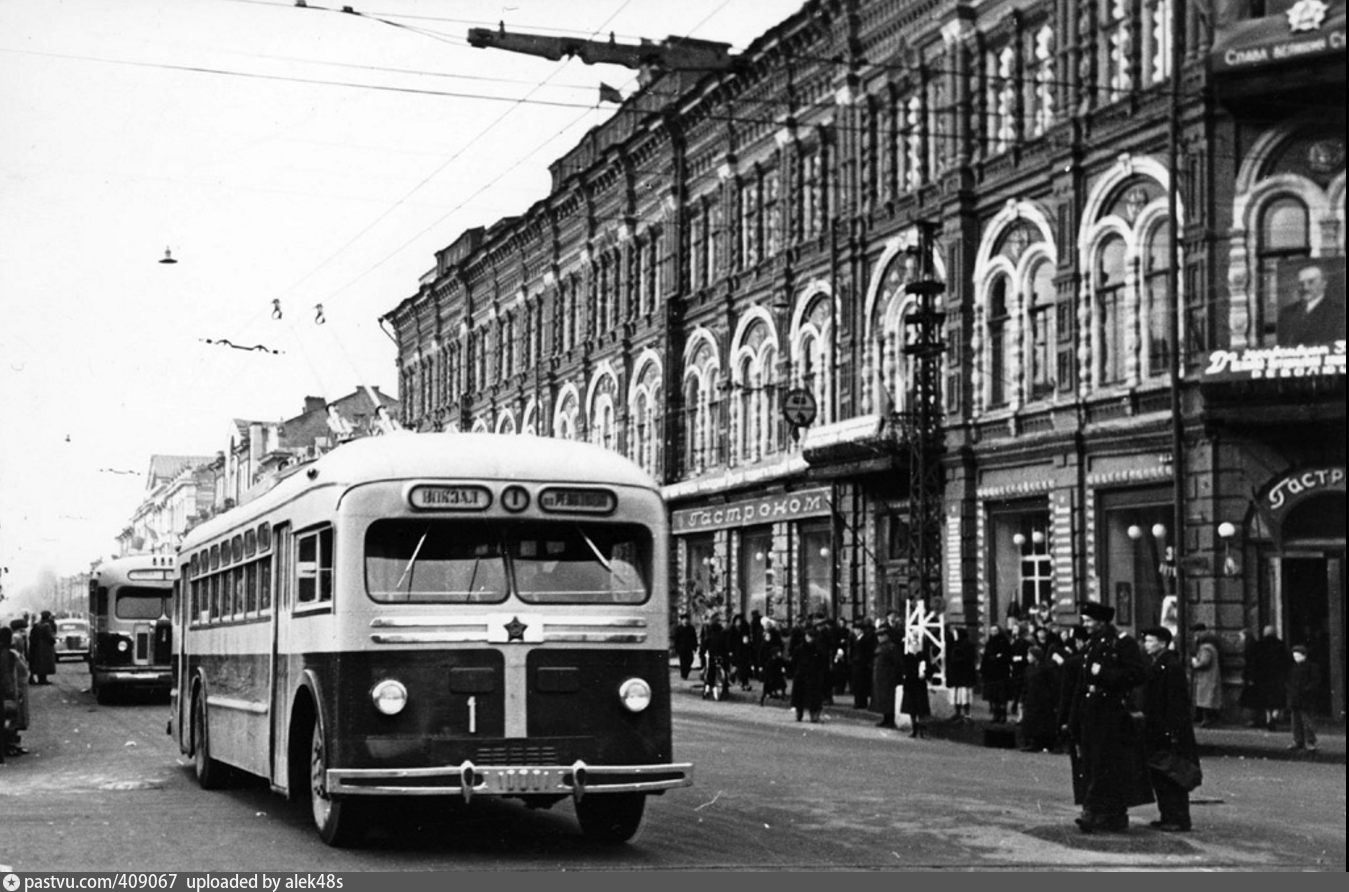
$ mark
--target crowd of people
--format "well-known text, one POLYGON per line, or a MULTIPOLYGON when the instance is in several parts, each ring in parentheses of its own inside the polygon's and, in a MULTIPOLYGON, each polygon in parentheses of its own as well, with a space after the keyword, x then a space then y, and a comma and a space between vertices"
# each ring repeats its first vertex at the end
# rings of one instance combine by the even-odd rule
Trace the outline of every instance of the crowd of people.
MULTIPOLYGON (((1223 712, 1221 640, 1201 622, 1194 625, 1188 666, 1182 664, 1171 627, 1143 628, 1137 639, 1114 626, 1114 608, 1090 601, 1080 603, 1078 624, 1058 625, 1046 603, 1010 616, 1007 626, 990 625, 981 654, 965 628, 948 628, 944 650, 945 686, 951 693, 952 722, 969 722, 976 687, 987 702, 992 724, 1016 724, 1021 751, 1067 753, 1071 761, 1075 802, 1083 807, 1077 823, 1084 833, 1118 832, 1128 828, 1127 808, 1156 801, 1160 817, 1151 825, 1168 833, 1190 831, 1189 792, 1202 779, 1193 727, 1214 727, 1223 712)), ((847 626, 821 613, 805 616, 786 627, 754 610, 748 619, 737 613, 726 627, 714 612, 699 630, 687 613, 680 616, 672 638, 682 677, 722 664, 742 691, 752 691, 755 679, 762 683, 761 704, 771 697, 789 697, 797 721, 820 721, 823 707, 850 693, 853 707, 877 713, 879 727, 896 728, 896 710, 908 716, 912 737, 923 737, 932 716, 928 687, 933 680, 933 649, 920 634, 907 634, 897 613, 847 626)), ((1288 650, 1270 626, 1258 637, 1246 634, 1241 706, 1252 711, 1251 725, 1274 729, 1287 709, 1294 740, 1289 749, 1316 751, 1316 734, 1311 718, 1322 677, 1302 644, 1288 650)))
POLYGON ((0 719, 0 758, 25 755, 28 751, 21 743, 22 733, 29 727, 30 711, 28 685, 50 685, 49 676, 56 672, 56 624, 50 612, 44 610, 30 629, 28 618, 17 618, 0 627, 0 701, 3 705, 3 715, 0 719))

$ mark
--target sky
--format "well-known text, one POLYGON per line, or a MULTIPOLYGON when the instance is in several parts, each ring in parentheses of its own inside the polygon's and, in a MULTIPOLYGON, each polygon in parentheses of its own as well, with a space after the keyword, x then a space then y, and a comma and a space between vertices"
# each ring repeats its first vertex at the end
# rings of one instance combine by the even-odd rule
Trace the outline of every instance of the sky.
POLYGON ((74 574, 111 553, 145 491, 145 474, 153 454, 213 455, 227 446, 233 419, 281 420, 301 413, 305 395, 337 398, 367 384, 397 394, 396 350, 377 320, 413 293, 439 250, 468 228, 520 213, 549 191, 548 166, 617 109, 597 101, 602 81, 629 96, 636 88, 635 70, 469 47, 467 29, 504 24, 507 30, 634 42, 678 34, 726 42, 736 51, 800 8, 805 0, 370 0, 356 3, 273 0, 0 0, 0 421, 0 582, 12 600, 46 573, 74 574))

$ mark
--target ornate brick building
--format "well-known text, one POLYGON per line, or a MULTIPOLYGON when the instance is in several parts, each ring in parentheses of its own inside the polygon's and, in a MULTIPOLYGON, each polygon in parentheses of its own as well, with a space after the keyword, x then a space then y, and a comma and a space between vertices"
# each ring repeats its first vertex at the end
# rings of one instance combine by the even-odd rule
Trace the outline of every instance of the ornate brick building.
POLYGON ((1333 680, 1326 707, 1343 711, 1345 82, 1344 3, 1289 2, 1186 4, 1177 35, 1170 0, 816 0, 757 39, 726 73, 650 75, 614 117, 554 164, 551 194, 516 217, 464 233, 439 254, 417 291, 386 315, 397 334, 405 426, 592 439, 633 458, 666 484, 677 542, 672 577, 686 602, 788 618, 821 609, 846 619, 898 607, 909 592, 912 517, 909 435, 914 398, 910 285, 925 267, 944 283, 942 604, 948 621, 980 628, 1044 600, 1062 614, 1081 596, 1111 602, 1128 628, 1169 620, 1174 607, 1220 631, 1233 658, 1240 629, 1273 624, 1287 641, 1311 644, 1333 680), (1290 342, 1278 315, 1308 268, 1321 275, 1332 323, 1290 342), (789 426, 780 408, 787 389, 808 390, 818 411, 807 428, 789 426), (936 225, 931 255, 916 256, 919 221, 936 225), (1168 164, 1174 108, 1178 164, 1168 164), (1176 491, 1183 493, 1183 529, 1176 531, 1176 491), (1168 560, 1180 534, 1184 565, 1168 560))

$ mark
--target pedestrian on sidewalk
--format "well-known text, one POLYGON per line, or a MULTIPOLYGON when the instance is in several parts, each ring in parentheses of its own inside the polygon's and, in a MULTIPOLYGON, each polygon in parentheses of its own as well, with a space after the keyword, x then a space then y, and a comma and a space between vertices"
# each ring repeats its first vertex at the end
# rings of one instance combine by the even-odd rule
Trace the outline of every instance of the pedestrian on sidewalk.
POLYGON ((1190 704, 1179 655, 1170 646, 1174 637, 1167 627, 1159 626, 1143 630, 1143 647, 1148 659, 1145 678, 1143 703, 1145 752, 1149 762, 1149 774, 1159 811, 1159 819, 1150 823, 1155 828, 1169 832, 1188 832, 1191 826, 1188 789, 1178 783, 1163 770, 1153 766, 1159 753, 1167 753, 1189 762, 1197 768, 1199 764, 1190 704))
POLYGON ((1263 633, 1254 650, 1254 679, 1259 707, 1263 712, 1263 723, 1268 730, 1277 730, 1277 725, 1286 702, 1287 676, 1291 660, 1285 644, 1278 636, 1274 625, 1264 627, 1263 633))
POLYGON ((1292 665, 1288 673, 1287 688, 1287 702, 1291 720, 1293 740, 1289 750, 1312 752, 1317 752, 1317 737, 1311 714, 1321 682, 1320 667, 1308 659, 1308 649, 1300 643, 1292 648, 1292 665))
POLYGON ((973 689, 978 680, 977 661, 977 651, 965 628, 956 627, 950 630, 950 638, 946 660, 946 682, 951 689, 954 712, 953 720, 967 722, 972 721, 971 713, 973 689))
POLYGON ((848 653, 850 677, 850 684, 856 709, 868 709, 872 687, 872 669, 877 641, 875 632, 864 617, 855 621, 853 625, 851 644, 848 653))
POLYGON ((29 667, 21 654, 13 646, 14 637, 13 630, 7 627, 0 627, 0 725, 4 726, 0 737, 0 752, 7 756, 17 756, 26 754, 27 750, 21 746, 21 732, 27 729, 29 724, 29 708, 28 697, 29 667))
POLYGON ((1022 741, 1022 752, 1037 752, 1048 751, 1055 747, 1059 724, 1056 716, 1058 695, 1055 686, 1056 674, 1046 659, 1044 650, 1038 646, 1033 646, 1027 652, 1027 662, 1022 703, 1022 716, 1019 728, 1022 741))
POLYGON ((687 680, 690 674, 694 656, 698 649, 698 635, 692 624, 690 615, 686 613, 681 613, 673 635, 673 646, 678 658, 680 675, 682 680, 687 680))
POLYGON ((1154 801, 1144 760, 1140 728, 1136 730, 1131 713, 1133 692, 1145 681, 1145 668, 1141 651, 1136 641, 1113 625, 1114 609, 1098 602, 1084 601, 1080 606, 1082 624, 1090 636, 1085 647, 1083 668, 1078 682, 1069 728, 1075 747, 1074 756, 1075 798, 1084 808, 1076 822, 1084 833, 1128 831, 1128 808, 1154 801))
POLYGON ((48 676, 56 673, 55 625, 51 612, 45 610, 41 612, 39 621, 34 625, 29 636, 28 649, 28 659, 31 676, 30 683, 42 685, 50 684, 48 676))
POLYGON ((1000 626, 994 624, 989 627, 989 636, 985 645, 980 667, 980 674, 985 701, 989 702, 993 723, 1005 723, 1007 719, 1008 686, 1010 682, 1012 660, 1011 647, 1000 626))
POLYGON ((803 628, 801 637, 791 661, 793 668, 793 680, 791 698, 797 721, 801 721, 805 714, 809 713, 811 723, 820 722, 829 674, 829 656, 816 625, 806 623, 803 628))
POLYGON ((1197 623, 1192 627, 1196 635, 1194 652, 1190 661, 1193 672, 1194 704, 1201 727, 1208 728, 1217 724, 1222 707, 1221 659, 1218 639, 1204 623, 1197 623))
POLYGON ((904 654, 901 659, 903 692, 901 700, 904 713, 909 717, 911 725, 911 738, 926 737, 925 721, 932 715, 928 691, 927 662, 922 640, 920 635, 914 635, 907 640, 904 654))
POLYGON ((895 728, 895 691, 901 682, 903 673, 901 662, 901 654, 890 625, 883 620, 877 620, 875 632, 877 641, 873 667, 871 710, 880 714, 881 718, 876 727, 895 728))

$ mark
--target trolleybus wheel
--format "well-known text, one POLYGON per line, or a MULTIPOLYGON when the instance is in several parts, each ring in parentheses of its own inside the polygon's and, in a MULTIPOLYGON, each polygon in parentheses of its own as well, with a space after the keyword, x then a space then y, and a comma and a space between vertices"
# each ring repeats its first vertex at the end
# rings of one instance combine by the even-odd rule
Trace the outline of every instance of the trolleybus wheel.
POLYGON ((368 825, 365 803, 357 802, 349 798, 330 798, 327 792, 325 779, 327 764, 325 744, 321 727, 316 719, 314 724, 311 747, 310 774, 310 789, 311 807, 316 828, 320 837, 326 844, 336 847, 348 847, 358 844, 363 838, 368 825))
POLYGON ((209 790, 225 787, 227 781, 228 767, 210 756, 209 745, 209 733, 204 695, 199 693, 194 696, 192 736, 195 775, 201 788, 209 790))
POLYGON ((629 841, 637 833, 643 817, 646 795, 642 793, 589 794, 576 803, 577 816, 584 835, 592 841, 607 844, 620 844, 629 841))

